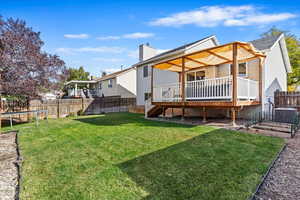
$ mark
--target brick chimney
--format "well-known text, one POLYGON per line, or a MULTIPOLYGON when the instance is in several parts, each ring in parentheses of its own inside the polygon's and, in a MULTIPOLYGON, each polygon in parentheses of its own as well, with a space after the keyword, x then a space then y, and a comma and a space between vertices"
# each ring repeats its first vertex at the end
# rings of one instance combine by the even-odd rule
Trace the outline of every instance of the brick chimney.
POLYGON ((149 43, 145 43, 147 44, 141 44, 139 47, 139 60, 140 62, 148 59, 156 55, 156 49, 152 47, 151 47, 149 43))

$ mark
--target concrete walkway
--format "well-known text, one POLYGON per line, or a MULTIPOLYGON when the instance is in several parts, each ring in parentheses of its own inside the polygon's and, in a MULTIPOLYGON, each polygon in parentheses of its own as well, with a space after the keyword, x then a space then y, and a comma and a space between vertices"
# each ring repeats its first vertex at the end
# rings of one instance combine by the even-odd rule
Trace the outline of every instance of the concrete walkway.
POLYGON ((0 134, 0 200, 12 200, 16 199, 17 194, 16 191, 18 184, 18 169, 15 163, 18 161, 17 148, 15 141, 16 137, 16 132, 11 132, 4 134, 0 134))

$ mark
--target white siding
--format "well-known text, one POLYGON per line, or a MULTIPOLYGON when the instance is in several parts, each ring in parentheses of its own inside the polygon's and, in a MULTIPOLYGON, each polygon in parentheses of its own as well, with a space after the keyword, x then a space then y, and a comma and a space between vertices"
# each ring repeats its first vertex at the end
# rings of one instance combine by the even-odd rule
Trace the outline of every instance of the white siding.
POLYGON ((267 52, 267 56, 265 61, 264 72, 264 89, 265 93, 264 96, 264 100, 266 101, 268 97, 273 97, 273 92, 277 89, 285 91, 287 90, 287 74, 284 63, 282 54, 279 43, 276 43, 274 47, 273 47, 271 51, 267 52))
MULTIPOLYGON (((145 103, 144 98, 144 94, 147 93, 151 93, 151 67, 148 68, 148 77, 143 77, 143 67, 138 67, 137 72, 137 78, 138 76, 137 83, 137 105, 144 105, 145 103)), ((154 77, 153 82, 154 86, 158 84, 163 84, 174 83, 178 82, 179 78, 179 77, 178 73, 164 70, 154 69, 154 77)))
POLYGON ((117 78, 118 92, 120 96, 126 98, 131 97, 135 97, 136 95, 136 74, 137 74, 135 69, 134 69, 132 70, 131 70, 118 76, 117 78))

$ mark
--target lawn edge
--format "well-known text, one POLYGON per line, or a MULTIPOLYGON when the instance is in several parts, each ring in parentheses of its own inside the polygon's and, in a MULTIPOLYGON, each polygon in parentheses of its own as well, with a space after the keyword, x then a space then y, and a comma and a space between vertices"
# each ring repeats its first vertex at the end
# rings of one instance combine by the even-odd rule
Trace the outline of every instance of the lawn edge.
POLYGON ((280 150, 276 155, 276 156, 270 164, 267 171, 266 172, 262 177, 260 182, 257 186, 254 193, 253 192, 249 198, 246 199, 251 200, 255 200, 255 198, 257 194, 261 188, 269 174, 271 170, 274 166, 276 162, 279 158, 280 156, 286 148, 287 147, 287 143, 284 143, 284 144, 280 150))

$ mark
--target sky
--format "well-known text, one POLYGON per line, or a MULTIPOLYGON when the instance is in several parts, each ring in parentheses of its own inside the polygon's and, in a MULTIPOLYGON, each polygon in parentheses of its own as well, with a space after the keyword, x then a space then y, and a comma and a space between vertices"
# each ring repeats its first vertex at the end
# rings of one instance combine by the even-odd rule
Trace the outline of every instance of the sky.
POLYGON ((25 20, 28 26, 37 32, 41 32, 41 38, 45 43, 43 50, 49 53, 59 55, 65 62, 67 67, 77 67, 82 66, 94 76, 100 76, 102 71, 112 72, 129 67, 138 62, 138 45, 149 42, 159 53, 211 35, 215 35, 221 44, 234 41, 249 41, 259 38, 261 34, 265 32, 274 26, 283 30, 288 30, 300 38, 300 0, 286 2, 281 0, 263 1, 256 0, 224 1, 215 0, 205 1, 175 0, 145 1, 139 0, 135 1, 77 0, 0 0, 0 15, 4 18, 12 17, 25 20))

